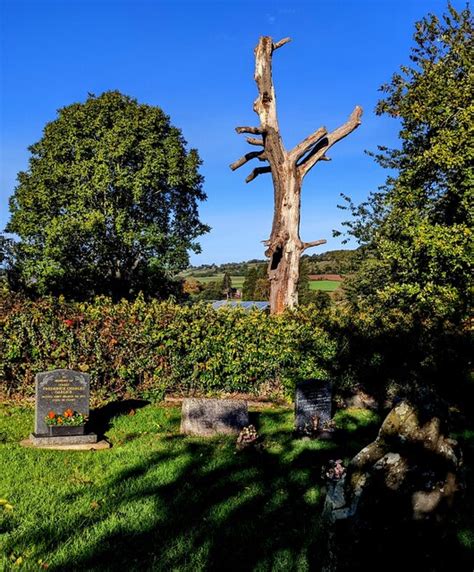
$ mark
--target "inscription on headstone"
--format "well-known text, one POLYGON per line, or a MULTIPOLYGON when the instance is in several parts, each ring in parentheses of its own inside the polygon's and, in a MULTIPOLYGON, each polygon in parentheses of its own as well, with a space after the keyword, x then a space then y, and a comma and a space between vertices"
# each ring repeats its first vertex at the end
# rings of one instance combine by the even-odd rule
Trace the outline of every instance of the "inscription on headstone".
POLYGON ((301 432, 324 431, 325 425, 331 421, 331 411, 332 391, 331 382, 327 380, 318 380, 314 379, 298 383, 296 389, 295 412, 295 420, 296 430, 301 432))
POLYGON ((238 434, 242 428, 249 425, 248 406, 246 401, 223 399, 209 399, 187 398, 182 402, 181 433, 204 436, 210 436, 221 433, 226 434, 238 434))
POLYGON ((39 436, 48 434, 48 427, 45 421, 46 416, 51 412, 61 415, 68 409, 86 416, 89 416, 89 375, 84 373, 71 370, 55 370, 53 371, 38 373, 36 376, 36 396, 35 419, 35 435, 39 436))

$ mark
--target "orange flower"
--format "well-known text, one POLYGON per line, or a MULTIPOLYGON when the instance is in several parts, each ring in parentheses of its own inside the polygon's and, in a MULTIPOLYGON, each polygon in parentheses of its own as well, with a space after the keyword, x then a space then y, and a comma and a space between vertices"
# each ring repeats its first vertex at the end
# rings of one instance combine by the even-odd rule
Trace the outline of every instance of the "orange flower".
POLYGON ((55 413, 52 411, 51 410, 48 414, 49 419, 54 419, 55 417, 55 413))
POLYGON ((64 423, 63 422, 62 416, 61 418, 60 415, 57 419, 57 423, 60 424, 64 423))
POLYGON ((72 417, 74 413, 72 409, 68 408, 70 409, 67 409, 64 413, 64 417, 69 418, 67 417, 72 417))

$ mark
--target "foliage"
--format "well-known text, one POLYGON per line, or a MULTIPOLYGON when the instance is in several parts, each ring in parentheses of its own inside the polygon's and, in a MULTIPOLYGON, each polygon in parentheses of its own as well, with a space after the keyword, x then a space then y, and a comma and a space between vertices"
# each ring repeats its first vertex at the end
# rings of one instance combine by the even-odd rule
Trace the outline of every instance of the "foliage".
POLYGON ((253 265, 247 270, 242 289, 242 299, 248 301, 264 301, 269 300, 270 288, 267 276, 267 264, 260 264, 258 265, 253 265))
POLYGON ((185 279, 184 278, 183 287, 183 293, 186 295, 197 295, 202 291, 204 287, 201 282, 200 282, 194 278, 190 277, 185 279))
POLYGON ((473 163, 472 128, 474 117, 472 97, 473 61, 472 20, 470 8, 457 12, 450 6, 442 19, 430 15, 417 23, 410 66, 406 65, 382 89, 386 95, 378 104, 377 113, 386 114, 400 121, 400 149, 380 148, 375 161, 392 171, 385 185, 357 207, 348 201, 354 217, 348 224, 350 233, 360 241, 365 259, 359 271, 343 283, 348 306, 340 305, 340 323, 332 332, 339 341, 338 359, 336 364, 340 377, 353 386, 358 381, 365 388, 376 388, 391 399, 403 391, 413 399, 427 399, 428 392, 459 401, 464 390, 470 355, 469 311, 472 258, 472 201, 473 163))
POLYGON ((368 201, 357 207, 350 205, 355 218, 349 225, 350 232, 364 245, 368 258, 348 289, 349 299, 356 308, 372 314, 375 320, 385 315, 391 321, 398 315, 404 322, 411 320, 427 327, 437 327, 447 320, 458 325, 465 319, 469 304, 472 239, 473 130, 474 106, 472 99, 473 61, 472 17, 469 7, 459 13, 451 6, 441 20, 431 14, 416 24, 415 43, 410 57, 412 66, 405 65, 382 90, 386 94, 377 107, 377 114, 386 114, 401 121, 401 149, 380 148, 374 158, 379 164, 394 171, 383 188, 371 195, 368 201))
POLYGON ((193 296, 193 300, 205 300, 210 301, 221 300, 225 297, 223 285, 223 280, 213 280, 201 286, 200 291, 193 296))
POLYGON ((223 291, 227 297, 230 296, 232 289, 232 280, 230 274, 227 272, 225 272, 223 277, 222 288, 223 291))
POLYGON ((310 271, 310 264, 308 259, 302 258, 300 262, 300 277, 298 287, 298 295, 299 305, 313 304, 321 311, 327 310, 331 305, 331 300, 329 294, 326 292, 311 289, 309 277, 310 271))
POLYGON ((306 261, 309 274, 321 274, 330 273, 343 275, 353 273, 359 268, 361 261, 361 252, 359 249, 353 250, 340 250, 328 251, 320 254, 306 255, 302 255, 302 261, 306 261))
POLYGON ((20 239, 15 252, 15 264, 23 282, 33 293, 63 295, 76 299, 84 299, 95 294, 105 294, 117 299, 135 297, 140 290, 151 296, 167 296, 170 292, 169 277, 184 269, 189 263, 188 250, 201 251, 195 239, 209 229, 198 220, 198 202, 206 198, 198 169, 201 162, 195 149, 186 150, 186 143, 179 129, 173 126, 160 108, 142 104, 116 91, 110 91, 99 96, 89 95, 85 103, 75 103, 59 110, 57 118, 45 126, 43 138, 29 148, 31 154, 28 171, 18 173, 18 185, 10 201, 11 218, 6 231, 16 234, 20 239))
POLYGON ((269 386, 291 393, 298 379, 325 375, 327 366, 333 357, 334 343, 319 326, 319 312, 312 306, 277 317, 255 310, 247 312, 239 308, 215 309, 204 303, 186 307, 169 302, 145 301, 142 296, 131 302, 123 300, 115 305, 105 298, 98 298, 90 303, 69 303, 61 299, 45 299, 38 301, 19 300, 8 306, 2 322, 2 335, 0 339, 0 376, 3 392, 8 394, 31 395, 34 389, 33 379, 36 372, 59 368, 70 368, 91 373, 91 388, 97 397, 133 395, 160 398, 166 392, 193 392, 197 393, 242 392, 259 393, 269 386))

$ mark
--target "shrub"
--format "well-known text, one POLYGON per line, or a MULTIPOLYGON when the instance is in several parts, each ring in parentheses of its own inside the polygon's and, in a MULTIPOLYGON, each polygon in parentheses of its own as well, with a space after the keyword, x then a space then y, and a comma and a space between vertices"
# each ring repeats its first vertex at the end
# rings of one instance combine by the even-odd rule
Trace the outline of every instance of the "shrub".
POLYGON ((58 368, 72 368, 91 374, 91 387, 96 397, 105 398, 113 394, 118 397, 129 395, 160 398, 165 393, 188 393, 247 392, 257 394, 270 384, 291 393, 297 379, 323 376, 335 350, 334 342, 318 325, 318 312, 312 305, 280 316, 271 316, 257 310, 247 312, 237 308, 214 310, 207 303, 186 307, 171 302, 145 301, 140 297, 133 301, 111 302, 108 298, 100 297, 91 302, 73 303, 51 298, 35 301, 18 299, 5 305, 0 342, 0 377, 2 390, 9 395, 27 396, 34 393, 34 376, 37 372, 58 368))

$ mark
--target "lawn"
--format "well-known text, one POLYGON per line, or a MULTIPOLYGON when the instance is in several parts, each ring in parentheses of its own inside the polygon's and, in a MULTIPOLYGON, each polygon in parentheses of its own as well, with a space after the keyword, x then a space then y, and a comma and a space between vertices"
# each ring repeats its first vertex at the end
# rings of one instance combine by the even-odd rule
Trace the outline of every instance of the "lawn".
MULTIPOLYGON (((359 410, 348 410, 335 414, 338 428, 334 442, 296 439, 293 434, 293 411, 289 408, 275 408, 250 414, 264 440, 263 450, 236 451, 234 437, 203 439, 179 435, 180 412, 178 408, 129 401, 118 404, 110 404, 95 412, 95 422, 114 446, 109 450, 93 452, 53 451, 26 449, 19 446, 18 441, 27 436, 33 424, 32 407, 0 405, 0 541, 0 570, 109 571, 289 571, 319 570, 326 551, 320 521, 324 498, 322 469, 329 458, 349 459, 375 436, 380 422, 375 414, 359 410)), ((464 524, 458 528, 459 545, 465 550, 474 543, 472 528, 464 524)), ((472 501, 463 511, 469 513, 466 523, 472 520, 472 501)), ((455 564, 450 550, 449 562, 455 564)))
POLYGON ((318 526, 324 497, 320 471, 325 461, 338 455, 351 456, 376 433, 377 421, 374 416, 344 414, 340 420, 345 429, 339 444, 295 439, 292 432, 293 414, 287 407, 251 414, 266 442, 263 451, 236 451, 234 437, 205 439, 179 436, 180 409, 129 402, 119 408, 113 405, 106 406, 95 416, 113 446, 110 450, 94 452, 71 452, 24 449, 17 442, 27 436, 33 424, 33 412, 30 408, 0 406, 0 497, 9 503, 0 507, 0 570, 85 570, 89 571, 124 570, 242 570, 309 570, 318 565, 318 526))
POLYGON ((328 292, 332 292, 339 288, 342 283, 340 281, 324 280, 313 280, 309 282, 310 290, 319 290, 328 292))

